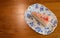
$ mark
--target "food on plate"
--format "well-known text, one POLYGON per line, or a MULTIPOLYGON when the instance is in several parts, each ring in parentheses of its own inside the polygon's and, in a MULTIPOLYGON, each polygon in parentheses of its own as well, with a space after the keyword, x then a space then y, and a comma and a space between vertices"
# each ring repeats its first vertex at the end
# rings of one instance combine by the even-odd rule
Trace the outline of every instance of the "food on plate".
POLYGON ((45 14, 35 13, 37 12, 32 12, 32 14, 31 12, 32 16, 39 20, 43 25, 48 25, 48 24, 51 19, 51 17, 45 14))

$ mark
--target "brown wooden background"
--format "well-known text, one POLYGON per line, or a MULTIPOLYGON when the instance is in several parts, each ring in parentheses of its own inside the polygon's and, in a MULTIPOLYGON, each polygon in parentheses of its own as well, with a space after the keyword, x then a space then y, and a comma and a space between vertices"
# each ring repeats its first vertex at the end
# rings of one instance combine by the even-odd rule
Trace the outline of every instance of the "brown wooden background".
POLYGON ((0 0, 0 38, 60 38, 60 0, 0 0), (58 19, 58 25, 56 29, 52 34, 45 36, 37 33, 30 28, 25 22, 24 17, 24 13, 28 6, 32 4, 34 4, 35 3, 40 3, 44 5, 52 11, 54 12, 58 19))

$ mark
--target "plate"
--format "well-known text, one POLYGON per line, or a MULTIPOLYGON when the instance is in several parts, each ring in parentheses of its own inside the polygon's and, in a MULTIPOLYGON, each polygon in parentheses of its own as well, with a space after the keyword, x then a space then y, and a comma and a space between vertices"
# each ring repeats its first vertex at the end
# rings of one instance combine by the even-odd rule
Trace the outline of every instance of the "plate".
POLYGON ((25 12, 24 18, 29 27, 31 27, 36 32, 43 35, 48 35, 48 34, 51 34, 55 29, 57 26, 58 21, 55 15, 53 12, 43 5, 42 4, 38 4, 38 3, 30 5, 25 12), (45 14, 51 17, 50 21, 48 22, 48 25, 45 25, 43 24, 43 22, 41 22, 39 20, 37 20, 38 18, 37 19, 32 16, 32 12, 35 12, 40 14, 45 14), (43 25, 44 25, 44 26, 43 25))

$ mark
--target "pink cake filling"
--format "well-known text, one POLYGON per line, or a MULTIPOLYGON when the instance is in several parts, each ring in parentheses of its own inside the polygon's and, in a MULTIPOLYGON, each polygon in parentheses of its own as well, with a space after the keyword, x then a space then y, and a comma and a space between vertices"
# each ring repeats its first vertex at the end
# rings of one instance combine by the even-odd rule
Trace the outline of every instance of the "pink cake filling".
POLYGON ((48 24, 51 19, 51 17, 45 14, 41 14, 34 12, 32 12, 32 15, 36 18, 41 22, 46 25, 48 24))

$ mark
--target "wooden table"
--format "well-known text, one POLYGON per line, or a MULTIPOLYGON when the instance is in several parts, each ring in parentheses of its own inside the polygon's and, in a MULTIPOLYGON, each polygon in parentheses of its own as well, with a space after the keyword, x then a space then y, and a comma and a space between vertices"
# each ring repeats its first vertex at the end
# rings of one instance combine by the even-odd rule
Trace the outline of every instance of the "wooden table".
MULTIPOLYGON (((45 2, 41 0, 42 1, 37 0, 39 1, 35 0, 35 1, 28 0, 30 1, 26 0, 28 1, 23 0, 25 1, 21 0, 16 1, 18 0, 4 0, 6 1, 1 0, 0 3, 0 38, 60 38, 60 25, 59 27, 60 23, 60 4, 59 0, 57 2, 55 1, 56 2, 51 1, 49 2, 45 2), (30 5, 35 3, 40 3, 44 5, 52 11, 53 11, 53 13, 57 16, 58 20, 58 24, 57 27, 54 32, 49 35, 45 36, 37 33, 30 28, 26 23, 24 19, 24 15, 25 11, 28 7, 30 5)), ((47 0, 45 0, 45 1, 46 1, 47 0)))

